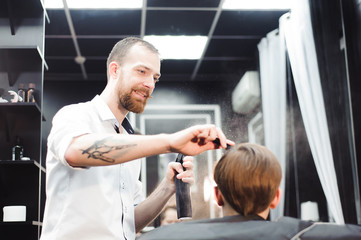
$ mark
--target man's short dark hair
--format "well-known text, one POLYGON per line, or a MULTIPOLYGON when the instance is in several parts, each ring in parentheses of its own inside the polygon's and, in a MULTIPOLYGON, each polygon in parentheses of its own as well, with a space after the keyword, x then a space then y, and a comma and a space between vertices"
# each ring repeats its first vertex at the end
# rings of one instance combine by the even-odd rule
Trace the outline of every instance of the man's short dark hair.
POLYGON ((108 57, 107 62, 107 69, 109 65, 112 61, 113 61, 117 62, 120 66, 122 64, 125 57, 126 57, 127 53, 131 47, 137 44, 138 44, 145 47, 152 52, 159 54, 158 50, 150 43, 140 38, 136 37, 128 37, 119 41, 115 44, 108 57))

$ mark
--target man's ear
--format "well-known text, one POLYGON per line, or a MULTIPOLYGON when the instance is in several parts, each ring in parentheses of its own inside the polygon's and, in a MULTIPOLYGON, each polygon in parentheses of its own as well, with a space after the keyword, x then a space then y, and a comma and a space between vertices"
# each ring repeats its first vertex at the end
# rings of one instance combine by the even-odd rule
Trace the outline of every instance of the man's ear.
POLYGON ((270 208, 273 209, 277 207, 279 203, 281 198, 282 192, 280 188, 278 188, 276 195, 272 202, 270 204, 270 208))
POLYGON ((223 206, 224 204, 223 197, 221 192, 218 187, 219 186, 215 186, 214 188, 215 198, 216 201, 219 206, 223 206))
POLYGON ((108 72, 109 70, 109 75, 113 78, 117 78, 117 75, 119 71, 119 65, 115 62, 114 61, 109 64, 108 72))

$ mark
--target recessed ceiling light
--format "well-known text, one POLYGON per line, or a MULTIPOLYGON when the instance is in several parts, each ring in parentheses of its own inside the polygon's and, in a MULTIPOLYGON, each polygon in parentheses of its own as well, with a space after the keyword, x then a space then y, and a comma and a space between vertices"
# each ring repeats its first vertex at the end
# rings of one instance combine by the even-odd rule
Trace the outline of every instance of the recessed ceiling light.
MULTIPOLYGON (((67 4, 69 8, 76 9, 134 9, 141 8, 143 4, 143 0, 89 0, 67 0, 67 4)), ((44 2, 45 8, 50 9, 56 9, 63 8, 63 0, 44 0, 44 2)))
POLYGON ((291 8, 291 2, 293 1, 287 0, 225 0, 222 7, 223 9, 242 10, 287 10, 291 8))
POLYGON ((201 57, 208 38, 207 36, 160 36, 150 35, 144 37, 144 41, 145 40, 153 44, 159 51, 162 59, 198 59, 201 57))

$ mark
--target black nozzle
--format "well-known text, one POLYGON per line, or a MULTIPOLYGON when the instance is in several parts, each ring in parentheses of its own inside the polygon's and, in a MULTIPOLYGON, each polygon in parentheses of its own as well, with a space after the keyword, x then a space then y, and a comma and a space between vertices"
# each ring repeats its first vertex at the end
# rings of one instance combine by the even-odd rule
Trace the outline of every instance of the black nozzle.
MULTIPOLYGON (((220 142, 219 138, 215 138, 217 139, 213 140, 213 143, 218 147, 221 145, 220 142)), ((226 150, 229 150, 232 146, 228 144, 227 145, 226 150)))

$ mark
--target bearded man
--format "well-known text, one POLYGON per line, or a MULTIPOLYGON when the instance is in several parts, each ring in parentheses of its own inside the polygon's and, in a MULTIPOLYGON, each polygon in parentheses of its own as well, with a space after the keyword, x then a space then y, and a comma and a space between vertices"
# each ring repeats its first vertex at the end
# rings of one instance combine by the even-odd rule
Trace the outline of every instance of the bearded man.
POLYGON ((222 148, 235 144, 226 138, 221 129, 217 128, 213 125, 202 125, 194 126, 172 134, 144 135, 132 135, 134 132, 126 117, 127 112, 142 113, 160 77, 160 58, 157 49, 149 43, 139 38, 129 37, 118 42, 110 52, 107 62, 107 85, 101 94, 94 97, 91 101, 66 106, 59 110, 53 119, 51 132, 48 137, 48 147, 46 163, 46 202, 41 240, 100 239, 104 240, 135 239, 135 234, 156 218, 175 191, 174 180, 175 175, 184 182, 190 183, 194 182, 192 157, 185 158, 183 165, 175 162, 169 164, 166 176, 152 194, 144 200, 139 180, 140 170, 140 158, 165 153, 176 152, 192 156, 208 150, 222 148), (212 142, 218 137, 220 144, 212 142))

